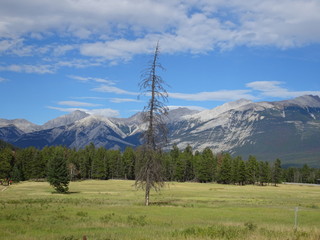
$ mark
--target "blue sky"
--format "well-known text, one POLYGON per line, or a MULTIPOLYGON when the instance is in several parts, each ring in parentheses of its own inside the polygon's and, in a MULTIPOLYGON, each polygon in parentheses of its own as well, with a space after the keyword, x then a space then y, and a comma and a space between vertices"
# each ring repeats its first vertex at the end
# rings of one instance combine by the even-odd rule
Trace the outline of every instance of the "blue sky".
POLYGON ((244 1, 232 0, 110 0, 101 1, 94 0, 0 0, 0 118, 12 119, 23 118, 38 124, 42 124, 49 120, 77 109, 93 114, 98 114, 111 117, 128 117, 143 109, 146 102, 145 96, 138 99, 140 76, 151 57, 158 40, 160 44, 160 61, 166 70, 157 72, 168 84, 169 100, 167 105, 172 108, 183 106, 198 109, 211 109, 226 102, 244 98, 256 101, 271 101, 288 99, 307 94, 320 95, 320 0, 248 0, 244 1))

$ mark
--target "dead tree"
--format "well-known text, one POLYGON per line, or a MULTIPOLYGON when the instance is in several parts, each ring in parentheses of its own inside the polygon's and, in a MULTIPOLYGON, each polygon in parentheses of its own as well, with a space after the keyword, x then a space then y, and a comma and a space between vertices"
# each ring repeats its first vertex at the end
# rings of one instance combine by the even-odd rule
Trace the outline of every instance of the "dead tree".
POLYGON ((140 162, 140 166, 136 176, 135 186, 145 190, 145 205, 149 206, 149 195, 152 188, 158 191, 164 184, 161 155, 162 155, 162 149, 163 145, 166 141, 167 129, 163 117, 167 115, 168 109, 165 104, 167 102, 168 94, 164 87, 166 84, 160 76, 156 74, 158 69, 164 70, 162 66, 158 61, 159 59, 159 42, 155 49, 154 55, 147 68, 142 75, 142 80, 140 83, 140 92, 148 97, 150 97, 148 103, 144 108, 143 112, 144 120, 147 126, 146 130, 142 135, 143 144, 140 149, 138 156, 140 162))

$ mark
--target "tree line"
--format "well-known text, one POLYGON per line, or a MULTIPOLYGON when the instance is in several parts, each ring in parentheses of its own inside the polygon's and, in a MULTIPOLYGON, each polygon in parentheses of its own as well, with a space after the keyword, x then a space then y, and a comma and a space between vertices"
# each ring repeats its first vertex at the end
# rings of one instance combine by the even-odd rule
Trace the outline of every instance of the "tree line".
MULTIPOLYGON (((53 161, 64 161, 68 174, 69 180, 92 179, 122 179, 135 180, 137 175, 140 171, 144 164, 143 156, 144 152, 141 148, 134 149, 128 146, 122 153, 118 150, 108 150, 102 147, 96 148, 92 143, 83 149, 77 150, 59 146, 46 147, 41 150, 31 147, 23 149, 14 149, 10 146, 3 146, 0 150, 0 179, 9 179, 13 181, 36 180, 47 179, 53 161)), ((225 184, 235 184, 239 185, 252 184, 266 185, 267 184, 277 184, 281 182, 317 183, 317 179, 320 179, 320 169, 312 168, 305 164, 302 168, 282 168, 280 159, 277 159, 271 163, 264 161, 258 161, 254 155, 245 160, 240 157, 232 157, 229 153, 214 154, 208 147, 201 152, 198 151, 194 152, 191 146, 187 146, 184 150, 180 150, 177 146, 173 146, 170 151, 161 153, 161 168, 159 168, 160 173, 165 181, 177 181, 181 182, 192 181, 204 183, 209 182, 215 182, 225 184)))

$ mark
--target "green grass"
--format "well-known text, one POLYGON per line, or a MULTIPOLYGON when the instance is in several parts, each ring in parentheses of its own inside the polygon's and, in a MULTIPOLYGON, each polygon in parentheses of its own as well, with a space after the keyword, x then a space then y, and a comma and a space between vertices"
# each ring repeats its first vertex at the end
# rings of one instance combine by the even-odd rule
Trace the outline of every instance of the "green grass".
POLYGON ((320 187, 281 185, 277 187, 242 186, 190 183, 169 183, 160 193, 152 192, 151 197, 151 206, 147 207, 143 206, 144 198, 144 192, 133 188, 134 181, 122 181, 110 180, 108 181, 93 181, 71 182, 70 187, 71 194, 55 194, 47 182, 24 182, 10 186, 5 191, 0 185, 0 239, 12 240, 57 239, 73 240, 80 239, 85 235, 90 239, 108 240, 107 239, 248 239, 269 239, 320 240, 320 187), (299 206, 298 221, 298 230, 294 231, 294 210, 295 206, 299 206))

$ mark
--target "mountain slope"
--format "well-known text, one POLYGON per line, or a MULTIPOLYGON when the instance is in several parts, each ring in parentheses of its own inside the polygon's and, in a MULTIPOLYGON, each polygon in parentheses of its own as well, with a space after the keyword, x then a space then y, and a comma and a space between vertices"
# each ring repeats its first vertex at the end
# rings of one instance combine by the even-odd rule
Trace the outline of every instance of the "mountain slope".
POLYGON ((235 155, 239 155, 246 158, 250 155, 256 155, 260 160, 272 161, 279 157, 287 164, 301 164, 301 162, 307 162, 311 165, 316 166, 320 165, 320 98, 313 96, 303 96, 289 101, 252 103, 245 104, 217 115, 212 118, 196 118, 192 116, 182 122, 174 123, 170 128, 172 129, 170 138, 172 143, 177 144, 179 148, 184 148, 189 144, 196 150, 202 150, 206 147, 210 148, 215 152, 227 151, 235 155))
MULTIPOLYGON (((194 150, 202 151, 206 146, 216 152, 229 152, 235 156, 239 155, 246 159, 250 155, 255 155, 259 160, 270 161, 280 158, 284 164, 295 165, 301 165, 307 163, 312 166, 320 166, 320 98, 316 96, 303 96, 294 99, 276 102, 254 102, 244 99, 224 104, 213 109, 199 112, 184 108, 180 108, 170 111, 166 119, 169 130, 167 151, 176 143, 181 150, 190 144, 194 150)), ((4 140, 20 147, 34 146, 40 148, 49 145, 64 145, 68 147, 82 148, 92 142, 97 146, 115 149, 123 149, 127 146, 137 147, 140 143, 140 135, 146 128, 141 112, 129 118, 107 118, 89 115, 78 111, 50 121, 42 126, 33 125, 23 121, 11 122, 0 121, 0 139, 4 140), (21 123, 25 122, 26 126, 21 123)))

